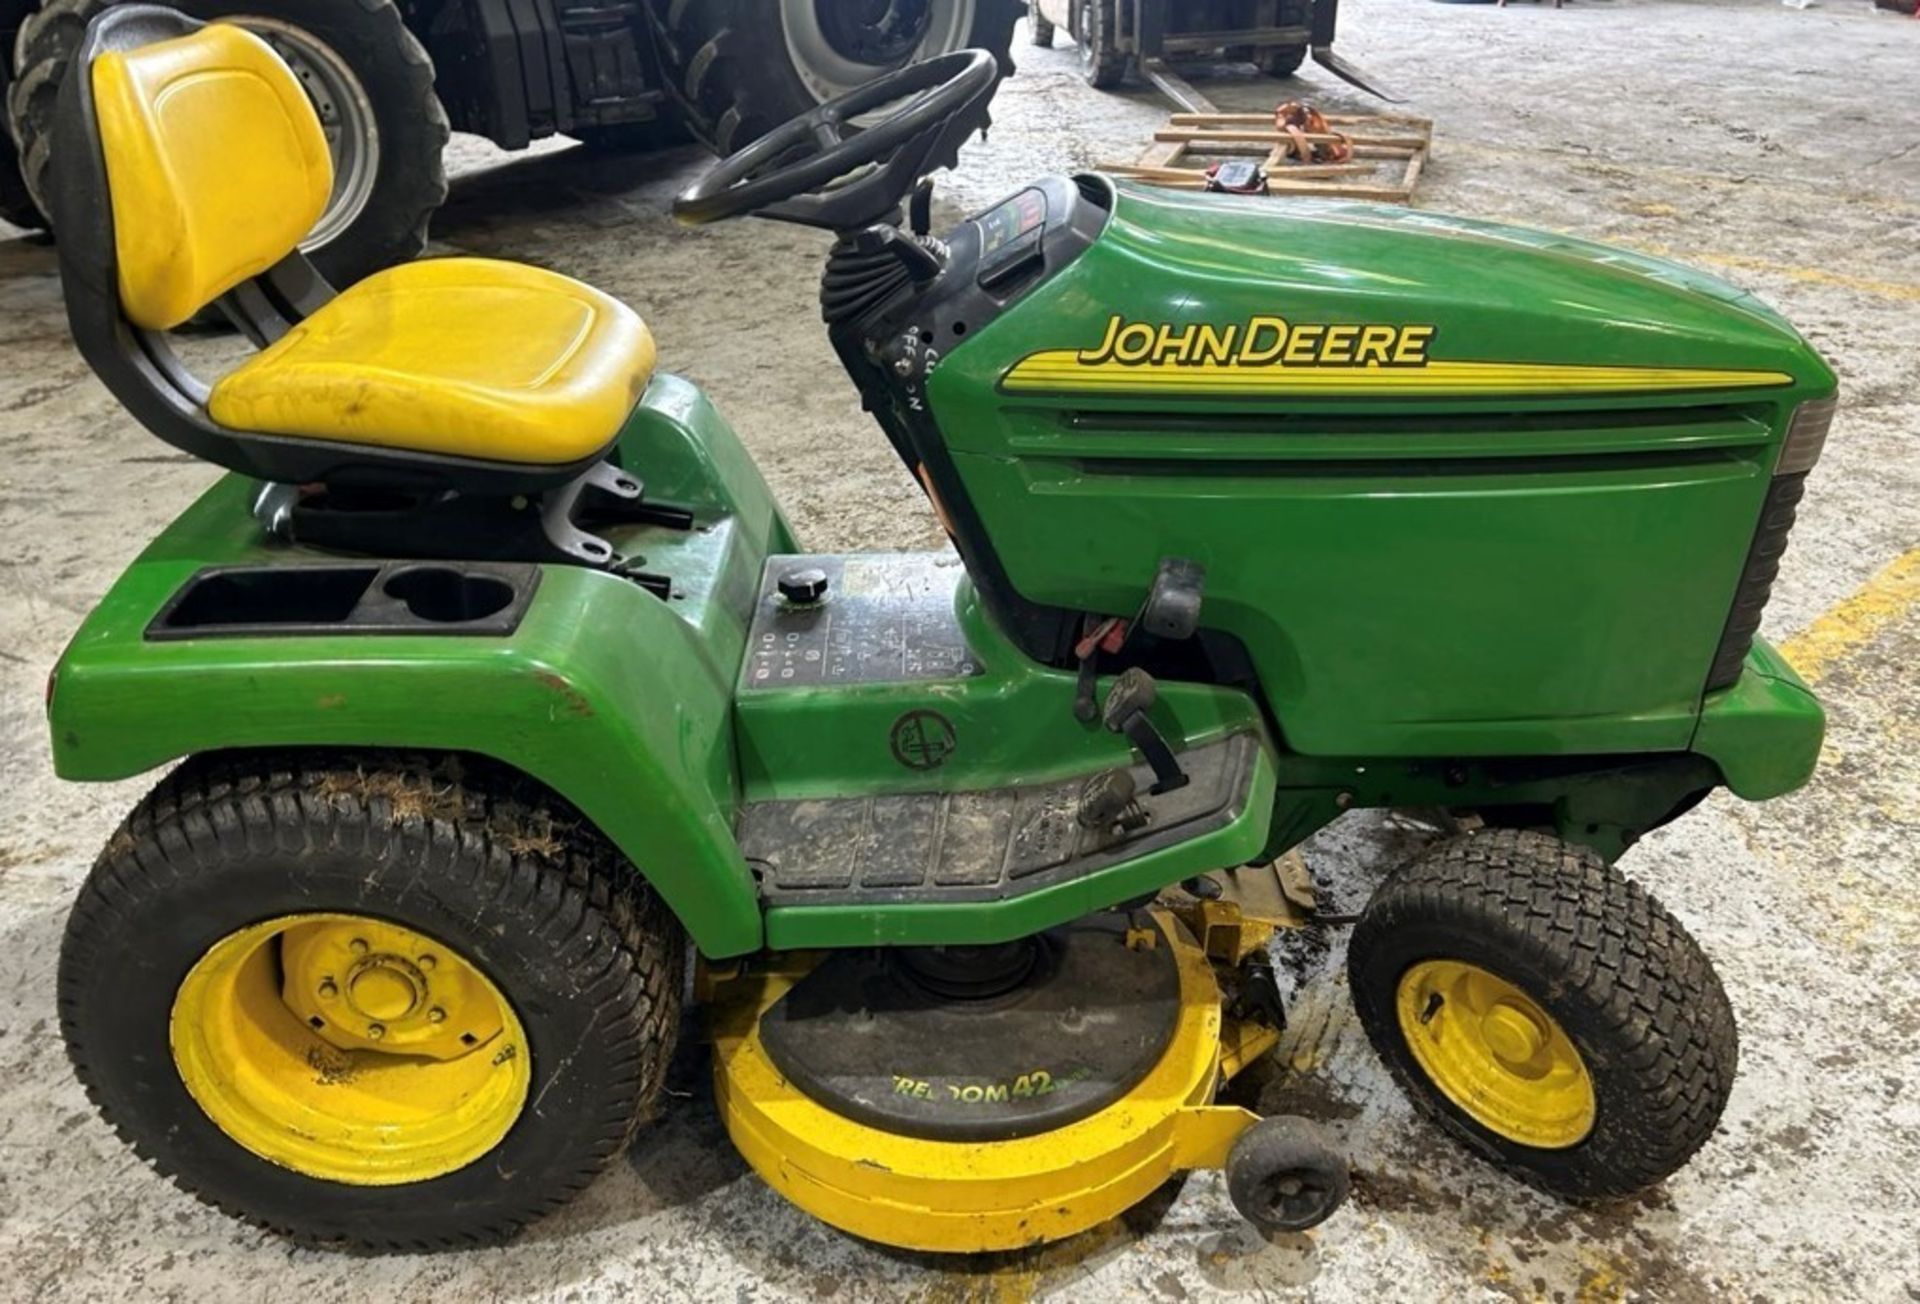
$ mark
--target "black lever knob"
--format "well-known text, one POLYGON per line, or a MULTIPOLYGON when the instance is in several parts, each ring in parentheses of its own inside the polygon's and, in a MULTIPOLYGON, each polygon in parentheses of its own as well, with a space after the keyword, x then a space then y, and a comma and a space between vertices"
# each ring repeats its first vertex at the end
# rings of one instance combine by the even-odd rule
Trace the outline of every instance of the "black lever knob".
POLYGON ((829 585, 828 577, 822 569, 809 567, 785 572, 777 580, 778 593, 788 602, 798 605, 810 605, 823 600, 827 593, 829 585))
POLYGON ((1136 802, 1137 788, 1130 769, 1122 768, 1097 774, 1084 786, 1077 812, 1077 819, 1082 826, 1097 831, 1108 831, 1117 828, 1129 831, 1145 825, 1148 817, 1136 802))
POLYGON ((1138 667, 1131 667, 1118 676, 1109 691, 1103 710, 1103 722, 1111 732, 1125 733, 1128 719, 1132 716, 1150 710, 1157 701, 1157 684, 1146 671, 1138 667))

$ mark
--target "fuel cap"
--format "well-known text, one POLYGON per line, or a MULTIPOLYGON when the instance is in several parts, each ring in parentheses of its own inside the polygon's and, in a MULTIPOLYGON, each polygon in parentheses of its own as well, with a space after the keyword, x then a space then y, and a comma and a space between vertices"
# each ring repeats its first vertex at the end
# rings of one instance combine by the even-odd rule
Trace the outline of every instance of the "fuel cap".
POLYGON ((803 568, 781 574, 777 582, 778 591, 784 600, 797 605, 809 605, 821 601, 826 595, 829 583, 827 574, 819 568, 803 568))

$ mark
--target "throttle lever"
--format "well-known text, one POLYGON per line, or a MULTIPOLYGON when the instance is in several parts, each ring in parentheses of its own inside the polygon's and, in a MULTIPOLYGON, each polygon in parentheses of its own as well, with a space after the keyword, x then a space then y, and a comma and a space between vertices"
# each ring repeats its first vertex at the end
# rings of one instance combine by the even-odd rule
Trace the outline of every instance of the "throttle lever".
POLYGON ((1180 767, 1174 750, 1146 714, 1157 701, 1157 684, 1145 670, 1133 666, 1117 677, 1109 691, 1102 715, 1103 722, 1110 731, 1122 734, 1138 749, 1154 773, 1156 781, 1148 790, 1148 795, 1161 795, 1187 786, 1191 778, 1180 767))

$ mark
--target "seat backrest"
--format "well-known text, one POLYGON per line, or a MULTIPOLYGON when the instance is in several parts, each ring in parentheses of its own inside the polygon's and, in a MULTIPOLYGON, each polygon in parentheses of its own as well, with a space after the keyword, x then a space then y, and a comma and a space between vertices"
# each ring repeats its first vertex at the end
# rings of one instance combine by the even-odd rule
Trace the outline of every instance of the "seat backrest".
POLYGON ((260 275, 294 251, 324 210, 333 183, 325 136, 314 108, 287 64, 262 39, 232 24, 213 23, 183 35, 130 49, 104 49, 91 61, 90 76, 99 145, 108 183, 120 306, 129 321, 148 330, 169 330, 242 282, 260 275))
POLYGON ((57 165, 49 174, 49 195, 68 320, 75 343, 100 380, 144 427, 177 449, 253 478, 282 485, 351 484, 367 487, 521 493, 544 475, 556 485, 584 469, 568 466, 540 472, 399 449, 233 429, 213 421, 206 407, 212 390, 172 349, 167 332, 212 302, 258 347, 266 347, 328 304, 335 292, 297 247, 321 214, 331 191, 330 156, 316 115, 294 75, 266 43, 236 26, 201 21, 161 4, 111 3, 90 20, 60 88, 51 133, 57 165))

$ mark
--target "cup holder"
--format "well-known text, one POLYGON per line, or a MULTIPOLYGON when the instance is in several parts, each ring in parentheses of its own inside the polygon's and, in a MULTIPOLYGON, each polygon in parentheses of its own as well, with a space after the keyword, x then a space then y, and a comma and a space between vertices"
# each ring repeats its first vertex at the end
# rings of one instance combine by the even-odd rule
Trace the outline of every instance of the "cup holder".
POLYGON ((387 595, 403 603, 411 614, 419 620, 436 623, 461 623, 484 620, 505 610, 515 600, 515 588, 505 580, 489 575, 464 572, 446 567, 421 567, 400 572, 387 579, 383 588, 387 595))

